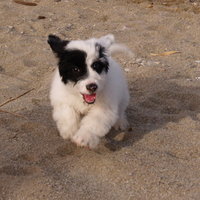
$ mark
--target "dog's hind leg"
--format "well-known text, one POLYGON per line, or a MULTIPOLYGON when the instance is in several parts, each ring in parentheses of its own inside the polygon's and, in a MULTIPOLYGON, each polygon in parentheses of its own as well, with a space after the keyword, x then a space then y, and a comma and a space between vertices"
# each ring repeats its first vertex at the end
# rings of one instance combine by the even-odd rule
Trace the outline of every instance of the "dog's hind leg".
POLYGON ((125 112, 127 108, 129 101, 129 97, 128 90, 126 95, 124 95, 123 101, 120 103, 119 108, 119 117, 117 121, 114 126, 115 130, 121 130, 123 131, 128 129, 129 125, 126 115, 126 112, 125 112))
POLYGON ((125 113, 121 114, 121 115, 117 121, 114 126, 115 130, 123 130, 121 131, 127 130, 127 129, 129 125, 127 118, 125 113))

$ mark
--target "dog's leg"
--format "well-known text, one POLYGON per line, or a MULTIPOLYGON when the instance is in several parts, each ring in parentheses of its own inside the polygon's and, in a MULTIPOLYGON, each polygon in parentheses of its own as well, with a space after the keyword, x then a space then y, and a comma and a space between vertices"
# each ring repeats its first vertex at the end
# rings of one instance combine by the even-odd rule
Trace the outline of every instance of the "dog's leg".
POLYGON ((64 139, 68 139, 72 137, 78 129, 78 125, 80 121, 80 115, 73 109, 69 107, 62 105, 64 106, 54 107, 53 113, 53 117, 56 122, 60 134, 64 139))
POLYGON ((115 130, 120 130, 124 131, 128 128, 129 124, 127 120, 126 114, 124 112, 117 121, 114 126, 115 130))
POLYGON ((87 115, 82 119, 80 127, 76 134, 73 136, 72 140, 79 146, 89 146, 89 148, 95 148, 99 142, 100 137, 102 137, 106 135, 114 124, 115 124, 118 117, 116 113, 118 113, 110 110, 111 111, 104 109, 94 109, 87 115))

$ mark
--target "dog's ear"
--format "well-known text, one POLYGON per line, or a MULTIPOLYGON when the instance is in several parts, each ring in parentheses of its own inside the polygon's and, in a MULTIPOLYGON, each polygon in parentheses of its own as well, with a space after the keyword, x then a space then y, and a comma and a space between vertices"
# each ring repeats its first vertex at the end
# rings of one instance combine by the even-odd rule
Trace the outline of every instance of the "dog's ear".
POLYGON ((105 48, 108 49, 115 41, 114 35, 110 34, 109 34, 107 35, 106 35, 102 37, 101 36, 98 40, 98 43, 105 48))
POLYGON ((48 43, 50 46, 53 52, 56 53, 56 54, 58 57, 64 52, 66 45, 70 42, 66 40, 61 40, 58 36, 54 35, 49 35, 48 38, 48 43))
POLYGON ((134 56, 134 53, 128 48, 124 45, 122 44, 116 43, 115 40, 114 35, 110 34, 103 36, 98 39, 98 43, 105 48, 107 55, 113 55, 117 53, 121 53, 119 52, 125 53, 129 56, 134 56))

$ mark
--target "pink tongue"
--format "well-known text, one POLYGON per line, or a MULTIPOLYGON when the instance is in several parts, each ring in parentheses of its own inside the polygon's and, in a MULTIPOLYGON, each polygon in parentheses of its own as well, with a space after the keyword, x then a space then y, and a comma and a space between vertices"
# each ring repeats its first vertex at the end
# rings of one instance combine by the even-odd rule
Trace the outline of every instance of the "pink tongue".
POLYGON ((96 94, 83 94, 84 100, 88 103, 93 103, 94 102, 96 98, 96 94))

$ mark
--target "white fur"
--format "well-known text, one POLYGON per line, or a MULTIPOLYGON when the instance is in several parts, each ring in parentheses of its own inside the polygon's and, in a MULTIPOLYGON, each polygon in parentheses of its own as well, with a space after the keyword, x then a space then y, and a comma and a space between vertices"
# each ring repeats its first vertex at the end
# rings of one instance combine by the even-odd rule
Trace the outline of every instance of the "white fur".
POLYGON ((112 127, 124 129, 126 128, 128 124, 125 112, 129 102, 129 93, 126 81, 120 66, 109 56, 110 52, 109 50, 114 43, 114 35, 108 35, 98 39, 94 38, 84 41, 71 41, 66 47, 66 49, 77 49, 87 51, 87 66, 90 66, 94 60, 98 57, 95 43, 99 43, 100 45, 104 46, 108 54, 109 68, 108 73, 99 74, 90 67, 88 67, 89 74, 87 78, 79 81, 76 85, 69 82, 65 85, 62 81, 57 68, 52 82, 50 94, 51 105, 53 106, 53 117, 56 123, 61 136, 65 139, 70 139, 78 145, 81 146, 88 146, 91 148, 95 148, 99 142, 99 139, 107 134, 112 127), (94 104, 87 104, 83 99, 81 93, 87 94, 88 92, 85 86, 89 83, 96 83, 98 87, 96 100, 94 104))

